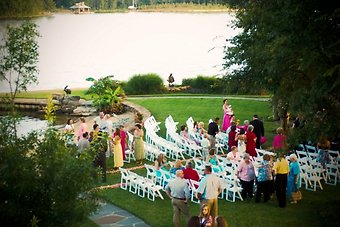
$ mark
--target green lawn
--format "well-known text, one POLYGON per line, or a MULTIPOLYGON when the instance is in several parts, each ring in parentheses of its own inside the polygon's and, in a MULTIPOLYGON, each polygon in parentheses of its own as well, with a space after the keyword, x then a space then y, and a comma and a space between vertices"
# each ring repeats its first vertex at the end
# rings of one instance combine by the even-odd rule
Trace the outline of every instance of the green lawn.
MULTIPOLYGON (((264 203, 256 204, 252 201, 247 200, 243 202, 237 200, 234 204, 225 200, 219 200, 219 214, 225 217, 228 221, 229 226, 334 226, 339 225, 329 222, 332 220, 338 221, 339 191, 339 187, 326 185, 323 191, 319 190, 315 192, 302 190, 303 196, 303 201, 298 204, 288 204, 285 209, 278 208, 276 198, 272 199, 269 203, 265 204, 264 203)), ((203 121, 207 124, 209 119, 217 116, 222 117, 222 99, 187 98, 183 99, 167 98, 147 98, 145 99, 131 100, 149 109, 158 121, 162 122, 160 135, 165 136, 164 121, 169 114, 173 115, 174 120, 179 122, 179 125, 184 124, 188 117, 192 116, 196 121, 203 121)), ((127 191, 118 188, 116 189, 106 189, 100 190, 100 196, 107 201, 129 211, 139 217, 152 226, 172 226, 172 207, 167 196, 163 193, 165 200, 157 198, 155 202, 150 201, 145 198, 141 198, 127 191)), ((275 130, 280 124, 271 120, 271 110, 270 103, 261 101, 237 100, 230 99, 230 103, 233 107, 236 117, 242 121, 246 119, 250 120, 253 114, 258 114, 264 122, 266 133, 268 139, 267 146, 270 146, 275 130)), ((117 184, 120 180, 120 173, 108 174, 108 182, 102 185, 117 184)), ((199 209, 198 204, 190 203, 190 211, 192 215, 198 215, 199 209)), ((139 174, 145 176, 146 172, 145 169, 134 170, 139 174)), ((112 169, 112 158, 107 160, 107 168, 112 169)), ((135 162, 124 166, 126 168, 135 166, 135 162)), ((183 219, 182 226, 185 226, 183 219)))
MULTIPOLYGON (((181 124, 185 124, 186 120, 191 116, 196 121, 203 121, 205 124, 205 128, 207 129, 209 119, 213 119, 216 117, 220 117, 220 123, 222 122, 223 112, 222 110, 223 98, 182 98, 178 99, 174 98, 152 98, 148 99, 133 99, 131 101, 143 106, 151 111, 152 114, 157 121, 161 122, 161 130, 159 134, 164 137, 165 135, 165 131, 164 120, 171 114, 175 121, 179 122, 178 127, 179 129, 181 124)), ((245 119, 251 121, 254 114, 258 114, 264 123, 265 130, 265 134, 267 138, 267 142, 264 147, 270 146, 277 127, 279 127, 279 122, 273 122, 272 118, 271 105, 269 101, 257 101, 247 100, 229 99, 230 106, 232 105, 236 119, 240 120, 241 125, 245 119)))

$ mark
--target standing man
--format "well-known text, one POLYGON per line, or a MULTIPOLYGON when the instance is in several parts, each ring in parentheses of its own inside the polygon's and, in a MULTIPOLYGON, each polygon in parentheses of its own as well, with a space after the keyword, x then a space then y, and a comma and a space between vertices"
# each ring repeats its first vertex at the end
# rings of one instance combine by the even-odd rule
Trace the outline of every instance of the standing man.
POLYGON ((98 124, 100 132, 101 130, 102 132, 105 126, 105 113, 103 112, 101 112, 100 111, 99 116, 95 117, 94 120, 94 124, 98 124))
POLYGON ((84 132, 82 135, 82 137, 79 141, 78 143, 78 147, 79 153, 82 153, 86 148, 90 147, 90 142, 88 141, 89 137, 89 133, 88 132, 84 132))
POLYGON ((258 119, 258 115, 254 115, 253 117, 253 121, 250 122, 250 124, 254 126, 253 132, 254 132, 257 138, 256 143, 256 148, 259 149, 260 149, 261 143, 261 137, 264 136, 264 129, 263 122, 258 119))
POLYGON ((216 135, 219 131, 218 125, 219 117, 217 117, 216 116, 215 121, 211 122, 208 126, 208 132, 210 143, 210 149, 215 149, 216 141, 216 135))
POLYGON ((200 201, 200 204, 207 204, 209 208, 211 216, 214 218, 219 215, 218 214, 218 196, 221 192, 222 191, 221 186, 219 179, 216 175, 212 174, 212 167, 209 165, 210 166, 206 166, 204 172, 205 176, 200 182, 197 192, 197 197, 200 201))
POLYGON ((187 182, 184 178, 184 175, 183 170, 177 170, 176 173, 176 178, 171 180, 170 180, 165 189, 166 193, 169 197, 171 200, 174 212, 173 217, 173 223, 175 227, 180 227, 180 214, 181 212, 185 216, 186 222, 187 223, 190 217, 189 211, 189 207, 187 203, 190 197, 190 194, 187 182))

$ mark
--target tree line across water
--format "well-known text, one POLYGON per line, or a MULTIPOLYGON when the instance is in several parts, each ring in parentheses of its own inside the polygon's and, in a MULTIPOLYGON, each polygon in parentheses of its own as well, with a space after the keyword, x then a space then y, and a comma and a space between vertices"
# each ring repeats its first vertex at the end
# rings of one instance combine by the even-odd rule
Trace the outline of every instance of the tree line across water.
MULTIPOLYGON (((87 6, 91 7, 91 11, 104 11, 127 10, 128 6, 133 5, 133 0, 8 0, 4 1, 0 1, 0 18, 17 17, 27 17, 40 15, 45 12, 49 12, 54 11, 58 9, 68 9, 76 3, 79 2, 84 2, 87 6)), ((204 7, 208 5, 211 7, 218 6, 216 5, 223 6, 234 5, 239 0, 192 0, 188 1, 184 0, 136 0, 134 5, 140 8, 151 6, 157 8, 161 5, 166 5, 167 8, 191 8, 204 7)))

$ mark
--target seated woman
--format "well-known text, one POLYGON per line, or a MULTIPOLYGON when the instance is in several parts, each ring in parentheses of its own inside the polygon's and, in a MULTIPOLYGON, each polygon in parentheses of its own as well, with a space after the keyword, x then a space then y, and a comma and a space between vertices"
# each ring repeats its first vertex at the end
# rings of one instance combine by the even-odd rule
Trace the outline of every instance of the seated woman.
POLYGON ((176 175, 176 171, 179 170, 184 170, 185 168, 182 164, 180 160, 176 160, 174 164, 170 169, 170 174, 176 175))
POLYGON ((222 171, 222 167, 220 165, 219 167, 219 162, 215 153, 215 149, 211 149, 209 153, 209 154, 206 159, 206 163, 211 164, 212 166, 213 171, 216 172, 222 171))
POLYGON ((184 125, 182 125, 181 128, 180 136, 184 139, 183 140, 187 141, 188 139, 189 141, 189 135, 187 129, 188 128, 184 125))
POLYGON ((154 164, 154 166, 155 166, 157 170, 156 171, 156 176, 159 177, 161 176, 161 174, 159 170, 162 169, 166 171, 168 170, 166 168, 167 162, 166 158, 163 153, 159 154, 154 164))
POLYGON ((237 162, 241 160, 241 156, 239 151, 238 153, 238 148, 236 146, 232 146, 231 149, 231 150, 227 155, 227 159, 233 161, 237 161, 237 162))

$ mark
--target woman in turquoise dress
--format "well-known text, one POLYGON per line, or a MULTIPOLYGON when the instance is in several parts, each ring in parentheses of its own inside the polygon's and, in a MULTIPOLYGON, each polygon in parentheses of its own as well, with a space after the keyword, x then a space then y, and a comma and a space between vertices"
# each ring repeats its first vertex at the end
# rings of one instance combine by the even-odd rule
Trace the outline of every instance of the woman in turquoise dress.
POLYGON ((292 192, 298 191, 301 186, 300 171, 300 167, 297 161, 297 157, 295 154, 291 154, 289 157, 290 159, 290 163, 289 168, 290 168, 288 177, 287 188, 287 196, 290 200, 291 198, 291 203, 297 203, 297 201, 294 201, 292 198, 292 192))
POLYGON ((206 159, 206 163, 210 163, 212 166, 212 168, 215 173, 218 172, 222 171, 223 169, 219 164, 219 162, 215 153, 215 149, 211 149, 209 153, 209 154, 206 159))

